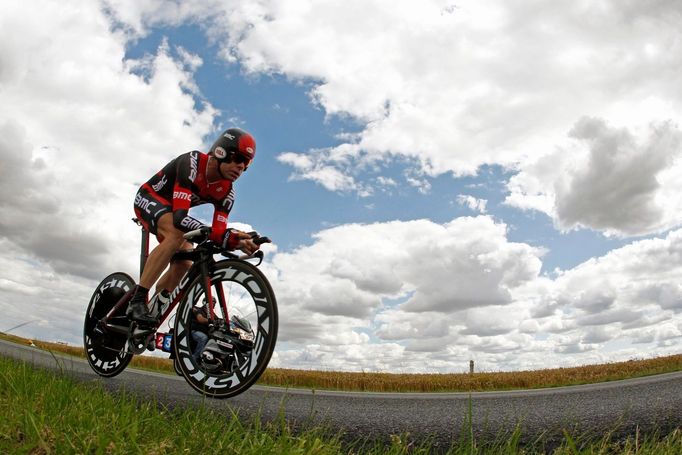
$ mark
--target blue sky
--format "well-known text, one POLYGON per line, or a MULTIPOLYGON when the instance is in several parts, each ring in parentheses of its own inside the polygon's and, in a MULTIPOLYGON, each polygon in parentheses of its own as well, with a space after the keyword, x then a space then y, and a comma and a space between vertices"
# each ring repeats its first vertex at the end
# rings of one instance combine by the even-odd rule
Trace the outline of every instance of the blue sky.
MULTIPOLYGON (((280 342, 272 364, 295 368, 397 371, 461 371, 472 358, 486 370, 523 369, 601 362, 679 352, 682 341, 682 208, 680 203, 682 98, 679 93, 680 31, 674 20, 682 14, 676 2, 645 4, 525 2, 512 8, 503 1, 425 1, 417 10, 409 1, 318 2, 291 0, 166 2, 119 0, 68 0, 60 7, 45 0, 36 10, 14 1, 0 6, 0 103, 10 107, 0 114, 0 188, 12 196, 2 201, 0 301, 8 329, 36 316, 16 334, 80 343, 81 314, 98 279, 117 269, 136 275, 138 232, 129 220, 136 187, 172 158, 190 149, 206 149, 221 130, 235 124, 253 133, 258 144, 255 164, 239 180, 231 222, 261 231, 273 238, 263 267, 277 292, 282 316, 280 342)), ((195 214, 210 220, 210 209, 201 208, 195 214)))

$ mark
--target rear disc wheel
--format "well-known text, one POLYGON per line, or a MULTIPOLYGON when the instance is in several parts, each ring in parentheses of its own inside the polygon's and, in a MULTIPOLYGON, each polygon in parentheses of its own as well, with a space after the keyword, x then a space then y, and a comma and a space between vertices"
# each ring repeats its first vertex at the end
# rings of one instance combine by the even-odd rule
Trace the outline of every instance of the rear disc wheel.
MULTIPOLYGON (((99 375, 105 377, 114 377, 126 368, 133 356, 127 349, 127 336, 101 329, 100 322, 126 293, 134 288, 135 282, 128 274, 117 272, 108 276, 100 283, 90 299, 84 322, 84 346, 88 362, 93 370, 99 375)), ((110 323, 124 326, 129 324, 124 307, 118 313, 109 318, 110 323)))

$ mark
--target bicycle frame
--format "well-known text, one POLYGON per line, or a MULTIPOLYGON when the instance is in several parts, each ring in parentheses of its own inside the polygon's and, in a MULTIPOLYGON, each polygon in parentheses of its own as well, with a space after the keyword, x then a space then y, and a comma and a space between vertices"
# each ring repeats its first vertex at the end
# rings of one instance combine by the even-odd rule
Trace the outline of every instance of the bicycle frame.
MULTIPOLYGON (((166 308, 153 308, 159 318, 159 322, 155 330, 164 323, 173 311, 182 300, 187 292, 188 286, 198 275, 204 278, 201 283, 207 301, 209 321, 213 321, 216 319, 214 299, 212 293, 212 284, 210 274, 210 268, 215 262, 213 256, 214 252, 209 248, 198 246, 192 250, 182 250, 175 253, 172 260, 188 260, 193 262, 189 270, 185 273, 177 286, 171 293, 171 301, 166 308)), ((109 319, 113 319, 117 313, 126 308, 134 292, 133 288, 123 296, 100 322, 102 328, 127 335, 130 330, 128 325, 122 326, 109 323, 109 319)), ((136 218, 132 220, 141 226, 142 231, 140 265, 140 277, 149 254, 149 233, 136 218)), ((223 289, 218 287, 218 301, 225 319, 229 320, 227 305, 223 289)))
POLYGON ((149 253, 149 231, 145 229, 141 222, 136 218, 131 219, 141 227, 141 242, 140 265, 140 276, 141 278, 149 253))
MULTIPOLYGON (((256 268, 263 262, 264 252, 258 248, 249 248, 248 243, 241 244, 244 255, 239 255, 210 240, 212 229, 206 225, 182 234, 185 239, 193 243, 193 248, 175 253, 173 271, 187 270, 166 299, 153 298, 149 309, 152 317, 147 323, 135 321, 126 313, 137 287, 135 279, 125 272, 113 272, 102 280, 90 298, 84 321, 83 339, 89 365, 101 377, 113 377, 121 373, 134 357, 156 347, 170 353, 176 372, 182 376, 193 389, 207 397, 230 398, 243 392, 253 385, 265 370, 274 352, 278 328, 278 316, 276 296, 265 274, 256 268), (195 305, 202 306, 209 323, 209 340, 199 356, 195 333, 197 321, 195 305), (172 328, 164 334, 157 332, 163 323, 164 330, 175 318, 172 328)), ((150 233, 143 229, 140 250, 140 271, 142 275, 149 257, 150 233)), ((238 234, 241 239, 250 238, 256 246, 269 243, 271 239, 254 232, 238 234)))

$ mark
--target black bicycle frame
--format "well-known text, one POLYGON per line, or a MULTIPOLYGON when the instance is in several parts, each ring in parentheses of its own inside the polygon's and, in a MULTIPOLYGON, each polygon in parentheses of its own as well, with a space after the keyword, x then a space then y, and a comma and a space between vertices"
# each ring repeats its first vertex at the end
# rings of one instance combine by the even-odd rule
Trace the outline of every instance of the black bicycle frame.
MULTIPOLYGON (((192 266, 183 276, 178 285, 171 293, 171 302, 159 319, 159 326, 164 322, 184 297, 187 291, 187 287, 196 275, 204 278, 201 283, 209 310, 208 315, 209 322, 216 319, 214 300, 212 294, 212 284, 210 274, 210 268, 215 262, 213 256, 214 252, 209 246, 205 247, 200 245, 192 250, 182 250, 175 253, 171 260, 188 260, 193 262, 192 266)), ((129 327, 109 324, 108 320, 126 306, 132 297, 135 289, 131 289, 123 296, 100 322, 103 328, 120 333, 129 333, 129 327)), ((149 255, 149 233, 137 219, 133 219, 142 229, 140 264, 140 277, 149 255)), ((223 289, 218 287, 218 300, 226 322, 229 318, 223 289)))
POLYGON ((132 220, 141 227, 141 241, 140 264, 140 277, 141 277, 147 260, 149 255, 149 232, 136 217, 132 220))

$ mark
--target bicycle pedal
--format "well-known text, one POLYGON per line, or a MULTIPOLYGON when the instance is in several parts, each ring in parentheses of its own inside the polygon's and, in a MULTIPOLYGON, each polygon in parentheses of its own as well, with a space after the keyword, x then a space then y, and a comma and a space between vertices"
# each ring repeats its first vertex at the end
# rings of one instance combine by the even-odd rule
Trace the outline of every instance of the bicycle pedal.
POLYGON ((141 340, 133 338, 129 338, 127 342, 126 351, 130 354, 138 355, 143 353, 147 348, 147 343, 145 340, 141 340))

